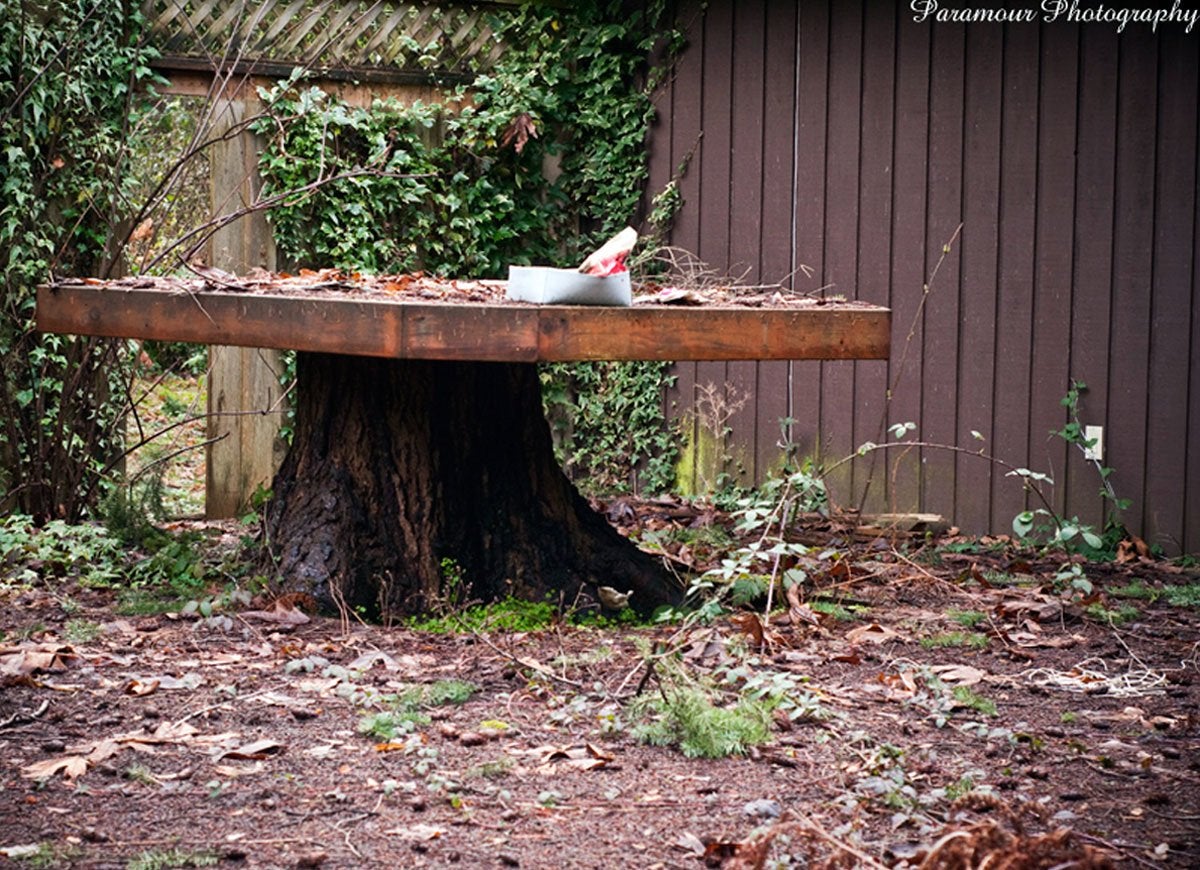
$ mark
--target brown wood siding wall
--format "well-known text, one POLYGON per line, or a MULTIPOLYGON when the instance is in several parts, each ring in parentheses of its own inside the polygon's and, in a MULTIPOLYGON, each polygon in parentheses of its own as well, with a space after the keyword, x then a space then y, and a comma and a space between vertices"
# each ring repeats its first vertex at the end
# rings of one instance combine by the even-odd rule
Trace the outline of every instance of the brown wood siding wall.
MULTIPOLYGON (((780 419, 793 418, 790 437, 800 453, 836 461, 866 441, 884 439, 881 423, 915 422, 921 439, 978 450, 1054 476, 1056 507, 1093 524, 1105 519, 1096 471, 1050 432, 1067 422, 1061 402, 1072 377, 1089 385, 1081 406, 1083 422, 1105 426, 1105 458, 1118 494, 1134 501, 1124 518, 1130 527, 1171 551, 1200 552, 1200 176, 1197 162, 1200 36, 1175 25, 1149 27, 1059 22, 1020 24, 915 22, 907 4, 711 0, 681 6, 692 39, 669 86, 659 95, 660 119, 652 134, 652 185, 661 187, 689 153, 693 156, 680 183, 685 202, 671 240, 732 274, 891 305, 894 311, 891 362, 697 363, 680 365, 671 406, 684 415, 709 384, 731 404, 744 392, 755 397, 728 417, 727 472, 744 480, 762 480, 779 461, 780 419)), ((1003 468, 972 456, 929 449, 880 453, 844 465, 831 484, 840 504, 942 512, 971 532, 1005 531, 1028 499, 1003 468)))

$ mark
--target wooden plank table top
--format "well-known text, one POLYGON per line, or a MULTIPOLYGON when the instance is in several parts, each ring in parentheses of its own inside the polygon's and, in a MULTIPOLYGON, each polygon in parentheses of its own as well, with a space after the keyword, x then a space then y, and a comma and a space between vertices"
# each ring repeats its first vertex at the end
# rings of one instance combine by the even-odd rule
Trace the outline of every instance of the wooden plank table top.
POLYGON ((887 359, 890 339, 890 310, 860 303, 814 302, 773 306, 635 304, 631 307, 537 305, 509 302, 442 302, 354 292, 278 293, 221 288, 187 291, 154 287, 152 281, 79 282, 39 288, 36 322, 41 331, 223 345, 270 348, 384 358, 526 362, 585 360, 672 360, 887 359))

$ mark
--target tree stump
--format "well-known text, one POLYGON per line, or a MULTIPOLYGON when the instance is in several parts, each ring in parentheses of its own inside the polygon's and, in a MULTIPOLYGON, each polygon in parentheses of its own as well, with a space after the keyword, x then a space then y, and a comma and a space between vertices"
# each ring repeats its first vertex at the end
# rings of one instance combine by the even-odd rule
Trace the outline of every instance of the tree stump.
POLYGON ((536 601, 549 594, 570 604, 582 590, 593 598, 600 584, 634 592, 629 604, 645 615, 664 603, 679 603, 683 591, 658 562, 620 535, 581 497, 555 461, 535 364, 369 358, 311 353, 298 355, 294 442, 275 479, 264 522, 265 551, 285 589, 311 594, 326 608, 346 606, 385 618, 424 612, 451 596, 491 601, 511 595, 536 601))

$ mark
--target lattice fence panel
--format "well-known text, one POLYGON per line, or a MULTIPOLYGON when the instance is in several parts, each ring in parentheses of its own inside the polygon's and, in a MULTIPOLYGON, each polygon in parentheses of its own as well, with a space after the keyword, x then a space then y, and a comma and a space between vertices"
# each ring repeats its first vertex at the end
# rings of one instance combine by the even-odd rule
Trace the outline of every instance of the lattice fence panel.
POLYGON ((371 2, 364 0, 145 0, 143 10, 150 23, 151 38, 166 58, 247 63, 256 61, 304 66, 315 69, 365 69, 471 77, 491 68, 503 47, 493 31, 498 17, 514 12, 511 3, 435 3, 371 2))

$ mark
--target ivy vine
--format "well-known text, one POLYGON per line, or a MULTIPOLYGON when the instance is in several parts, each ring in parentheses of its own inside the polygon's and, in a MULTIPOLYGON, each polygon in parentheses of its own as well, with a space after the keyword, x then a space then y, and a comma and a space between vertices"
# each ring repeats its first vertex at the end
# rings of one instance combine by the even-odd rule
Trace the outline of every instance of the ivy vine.
MULTIPOLYGON (((387 274, 420 270, 443 275, 503 278, 508 264, 570 265, 640 213, 648 177, 646 135, 654 113, 651 94, 661 70, 647 62, 652 52, 669 59, 680 46, 681 36, 670 24, 664 0, 633 6, 616 2, 585 2, 561 8, 532 5, 493 14, 490 26, 506 46, 496 67, 438 105, 377 101, 367 109, 350 106, 296 78, 263 93, 269 115, 255 127, 268 141, 258 163, 268 193, 303 190, 270 214, 279 251, 291 266, 334 267, 387 274)), ((662 363, 551 365, 542 370, 544 392, 565 467, 607 488, 664 488, 672 482, 675 444, 663 408, 668 366, 662 363)))
POLYGON ((144 86, 155 78, 148 65, 152 52, 139 42, 144 23, 134 3, 90 3, 83 0, 24 0, 6 3, 0 21, 0 246, 4 276, 0 294, 0 510, 17 510, 47 518, 77 519, 97 498, 106 470, 121 450, 120 422, 126 406, 123 363, 128 357, 121 341, 38 334, 33 323, 36 287, 54 275, 103 275, 116 256, 115 229, 127 210, 131 133, 152 95, 144 86))

